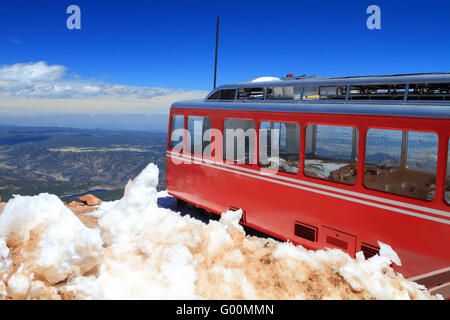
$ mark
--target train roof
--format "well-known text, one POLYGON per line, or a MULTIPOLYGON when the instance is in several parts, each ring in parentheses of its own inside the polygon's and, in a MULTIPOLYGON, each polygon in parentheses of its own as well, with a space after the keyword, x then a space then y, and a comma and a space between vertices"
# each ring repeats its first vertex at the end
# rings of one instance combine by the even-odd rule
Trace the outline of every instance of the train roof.
POLYGON ((412 74, 329 78, 303 75, 298 77, 289 76, 284 78, 263 77, 249 81, 219 86, 208 94, 203 100, 180 101, 173 104, 172 108, 187 108, 233 110, 264 111, 310 113, 400 116, 450 119, 450 73, 425 73, 423 74, 412 74), (268 96, 276 91, 283 92, 276 87, 285 87, 290 89, 288 99, 268 96), (309 96, 305 100, 305 92, 312 89, 316 90, 316 94, 309 96), (219 99, 220 92, 228 92, 227 100, 219 99), (336 90, 333 94, 322 95, 320 89, 324 88, 328 92, 336 90), (235 95, 230 97, 230 92, 235 95))
POLYGON ((450 119, 450 105, 403 104, 373 104, 353 103, 351 104, 319 103, 237 103, 239 102, 229 104, 217 102, 206 102, 202 100, 187 100, 183 101, 172 103, 172 108, 210 109, 213 110, 231 110, 254 111, 282 112, 295 113, 343 114, 356 115, 370 115, 393 116, 413 117, 450 119))
POLYGON ((226 84, 215 89, 247 87, 274 86, 309 85, 343 85, 370 84, 374 85, 379 84, 399 84, 430 83, 450 83, 450 73, 420 73, 418 74, 405 74, 387 75, 365 76, 337 77, 324 77, 301 75, 303 76, 278 78, 272 77, 263 77, 243 82, 231 84, 226 84), (265 78, 269 78, 272 80, 264 81, 260 81, 265 78))

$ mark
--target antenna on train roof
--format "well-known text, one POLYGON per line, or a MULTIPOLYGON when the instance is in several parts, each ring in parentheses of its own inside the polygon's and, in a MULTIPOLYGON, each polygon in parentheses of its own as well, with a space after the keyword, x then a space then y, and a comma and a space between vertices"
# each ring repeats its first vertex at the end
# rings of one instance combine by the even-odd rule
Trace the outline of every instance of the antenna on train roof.
POLYGON ((217 17, 217 21, 216 36, 216 41, 215 54, 215 58, 214 75, 214 90, 216 87, 216 83, 217 65, 218 50, 218 46, 219 28, 219 17, 217 17))

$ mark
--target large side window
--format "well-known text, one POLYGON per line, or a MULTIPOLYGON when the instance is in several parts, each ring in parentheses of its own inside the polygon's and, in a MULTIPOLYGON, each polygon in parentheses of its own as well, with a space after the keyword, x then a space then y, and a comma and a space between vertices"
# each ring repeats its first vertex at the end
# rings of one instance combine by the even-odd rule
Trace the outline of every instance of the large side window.
POLYGON ((233 119, 229 118, 224 120, 224 130, 223 151, 224 159, 230 161, 243 164, 251 164, 255 163, 255 142, 256 140, 255 125, 253 120, 237 119, 233 119))
POLYGON ((184 129, 184 116, 180 115, 174 115, 173 117, 172 115, 171 131, 170 148, 174 148, 178 150, 182 150, 183 149, 184 129))
POLYGON ((349 99, 352 100, 402 100, 404 99, 406 84, 385 84, 383 85, 355 85, 350 87, 350 92, 349 99))
POLYGON ((438 138, 436 134, 429 132, 421 132, 381 129, 376 129, 372 128, 367 131, 364 183, 367 188, 406 196, 426 200, 432 200, 435 195, 435 190, 438 146, 438 138))
POLYGON ((450 100, 450 83, 435 83, 437 84, 432 83, 428 84, 429 83, 424 83, 420 84, 410 84, 408 92, 408 101, 414 100, 437 101, 446 101, 450 100))
POLYGON ((320 125, 309 124, 306 129, 305 165, 304 172, 306 176, 314 177, 323 179, 352 185, 356 183, 357 171, 358 129, 351 127, 320 125))
POLYGON ((446 177, 445 195, 445 199, 448 204, 450 204, 450 141, 449 139, 448 148, 447 166, 446 177))
POLYGON ((299 169, 299 156, 300 134, 300 125, 293 123, 271 122, 260 122, 259 137, 259 165, 262 167, 268 167, 275 170, 292 173, 297 173, 299 169))
POLYGON ((190 116, 188 117, 187 126, 189 134, 187 145, 187 149, 192 153, 200 155, 204 155, 209 156, 209 154, 204 154, 206 147, 210 144, 211 140, 210 136, 211 122, 210 117, 190 116))

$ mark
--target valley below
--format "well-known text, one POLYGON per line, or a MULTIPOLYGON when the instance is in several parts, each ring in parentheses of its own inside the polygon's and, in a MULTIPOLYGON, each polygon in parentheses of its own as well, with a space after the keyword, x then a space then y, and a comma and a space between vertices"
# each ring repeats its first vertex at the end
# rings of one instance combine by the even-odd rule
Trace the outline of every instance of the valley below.
POLYGON ((3 201, 8 201, 14 194, 27 195, 35 195, 46 192, 58 195, 63 201, 68 201, 85 193, 92 193, 107 201, 120 199, 123 195, 123 189, 128 180, 134 178, 150 162, 157 164, 160 169, 159 190, 165 189, 165 155, 166 133, 155 133, 139 131, 121 131, 85 129, 0 126, 0 196, 3 201))

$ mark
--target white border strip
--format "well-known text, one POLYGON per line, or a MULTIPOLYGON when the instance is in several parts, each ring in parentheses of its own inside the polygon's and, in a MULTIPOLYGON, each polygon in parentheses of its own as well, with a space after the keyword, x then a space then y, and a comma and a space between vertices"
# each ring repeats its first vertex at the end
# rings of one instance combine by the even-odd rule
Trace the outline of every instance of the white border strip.
MULTIPOLYGON (((450 221, 443 219, 429 216, 401 209, 388 206, 354 198, 341 195, 324 191, 301 186, 265 177, 229 169, 219 166, 212 164, 204 163, 199 161, 193 163, 229 172, 234 173, 278 184, 293 187, 299 189, 304 190, 337 198, 366 205, 400 213, 445 224, 450 225, 450 221)), ((181 160, 192 160, 190 156, 179 156, 172 152, 171 157, 181 160)), ((196 157, 193 157, 196 161, 196 157)))
POLYGON ((450 272, 450 266, 444 268, 435 270, 433 271, 418 275, 408 278, 408 280, 417 282, 416 281, 428 278, 434 276, 438 276, 445 273, 450 272))

